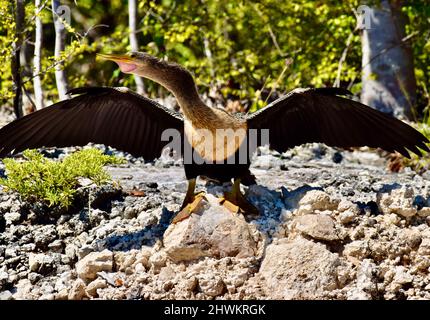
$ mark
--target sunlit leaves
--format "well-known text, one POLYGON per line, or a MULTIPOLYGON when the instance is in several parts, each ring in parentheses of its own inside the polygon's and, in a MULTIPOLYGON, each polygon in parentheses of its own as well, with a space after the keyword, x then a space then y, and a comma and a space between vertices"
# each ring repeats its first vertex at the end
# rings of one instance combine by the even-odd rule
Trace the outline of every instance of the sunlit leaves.
MULTIPOLYGON (((201 91, 209 92, 209 86, 225 98, 240 99, 249 106, 258 107, 273 87, 281 94, 296 87, 333 85, 337 75, 339 61, 346 46, 347 39, 356 27, 356 18, 353 11, 362 3, 358 0, 335 1, 331 0, 294 0, 290 1, 268 0, 255 1, 221 0, 145 0, 138 2, 138 20, 140 50, 175 61, 189 68, 194 74, 201 91), (285 59, 292 60, 280 83, 275 83, 285 68, 285 59)), ((68 30, 64 65, 71 87, 86 85, 111 85, 134 86, 133 77, 119 72, 116 64, 95 60, 95 52, 120 53, 129 51, 127 0, 108 1, 80 0, 77 5, 72 1, 65 1, 72 11, 71 29, 68 30), (85 40, 76 37, 97 25, 103 25, 90 32, 85 40)), ((413 0, 407 1, 403 9, 413 23, 408 24, 406 33, 419 32, 412 40, 421 104, 425 104, 425 87, 430 87, 430 7, 425 1, 413 0)), ((10 97, 11 88, 10 59, 11 43, 14 37, 14 24, 9 1, 0 0, 0 62, 4 68, 0 78, 0 95, 10 97)), ((43 87, 46 96, 51 100, 57 99, 53 69, 53 38, 52 13, 45 8, 41 14, 44 25, 43 69, 47 71, 43 78, 43 87)), ((353 35, 350 47, 340 73, 341 86, 349 86, 357 93, 361 79, 361 51, 360 34, 357 30, 353 35)), ((155 97, 166 92, 150 81, 145 81, 148 96, 155 97)), ((30 22, 34 8, 30 1, 25 11, 30 22)), ((32 41, 33 29, 31 21, 27 28, 26 38, 32 41)), ((32 91, 30 80, 26 85, 28 90, 32 91)), ((31 45, 27 50, 31 53, 31 45)), ((28 80, 27 73, 24 80, 28 80)))
POLYGON ((84 149, 67 156, 61 161, 50 160, 35 150, 27 150, 23 153, 25 160, 21 161, 13 159, 4 159, 7 178, 0 179, 0 184, 4 186, 7 190, 12 190, 17 192, 25 199, 29 201, 41 201, 51 206, 56 205, 63 207, 68 207, 73 200, 78 182, 78 178, 87 178, 96 184, 99 185, 110 181, 110 176, 104 171, 103 166, 109 164, 118 164, 123 163, 123 159, 114 156, 104 155, 99 149, 84 149))

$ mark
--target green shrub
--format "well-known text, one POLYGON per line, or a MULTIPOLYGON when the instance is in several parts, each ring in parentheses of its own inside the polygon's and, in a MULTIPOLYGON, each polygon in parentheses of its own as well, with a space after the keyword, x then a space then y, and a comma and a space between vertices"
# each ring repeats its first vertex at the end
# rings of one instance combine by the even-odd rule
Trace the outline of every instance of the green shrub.
POLYGON ((26 160, 22 161, 8 158, 3 160, 5 166, 7 177, 0 180, 0 184, 4 186, 7 190, 17 191, 23 199, 31 202, 40 201, 50 206, 56 205, 67 208, 72 203, 78 184, 78 178, 86 178, 91 179, 97 186, 110 181, 112 179, 103 168, 104 165, 124 163, 124 159, 115 156, 105 155, 98 149, 91 148, 81 150, 67 156, 61 161, 57 161, 46 158, 42 154, 35 150, 27 150, 22 154, 26 160))
MULTIPOLYGON (((412 159, 408 159, 403 156, 401 164, 406 167, 409 167, 414 170, 420 173, 430 169, 430 153, 423 150, 421 150, 423 154, 422 156, 418 156, 410 152, 411 158, 412 159)), ((423 120, 413 125, 416 129, 422 133, 430 141, 430 111, 425 111, 423 120)))

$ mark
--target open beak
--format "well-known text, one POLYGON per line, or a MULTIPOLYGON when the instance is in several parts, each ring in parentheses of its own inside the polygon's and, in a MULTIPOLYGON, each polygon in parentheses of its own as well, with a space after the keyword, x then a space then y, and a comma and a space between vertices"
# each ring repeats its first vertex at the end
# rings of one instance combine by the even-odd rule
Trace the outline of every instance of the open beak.
POLYGON ((130 73, 135 70, 138 66, 135 60, 134 60, 127 55, 104 54, 103 54, 98 54, 96 55, 102 59, 116 62, 120 68, 122 72, 126 73, 130 73))

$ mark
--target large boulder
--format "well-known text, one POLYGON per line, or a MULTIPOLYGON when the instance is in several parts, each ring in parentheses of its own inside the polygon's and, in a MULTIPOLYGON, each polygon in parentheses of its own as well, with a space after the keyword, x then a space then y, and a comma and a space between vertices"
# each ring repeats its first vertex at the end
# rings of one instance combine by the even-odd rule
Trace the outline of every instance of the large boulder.
POLYGON ((234 214, 218 203, 218 199, 211 194, 207 194, 199 207, 190 217, 175 224, 170 225, 164 235, 164 244, 166 253, 171 260, 176 262, 193 260, 207 256, 220 258, 229 256, 243 258, 257 256, 260 246, 260 235, 254 226, 247 223, 242 215, 238 214, 234 214))
POLYGON ((266 254, 260 269, 259 274, 264 280, 265 288, 267 295, 274 299, 318 299, 325 298, 327 292, 337 289, 337 266, 341 264, 338 255, 327 250, 323 244, 318 243, 299 237, 292 240, 282 239, 269 245, 266 249, 266 254))

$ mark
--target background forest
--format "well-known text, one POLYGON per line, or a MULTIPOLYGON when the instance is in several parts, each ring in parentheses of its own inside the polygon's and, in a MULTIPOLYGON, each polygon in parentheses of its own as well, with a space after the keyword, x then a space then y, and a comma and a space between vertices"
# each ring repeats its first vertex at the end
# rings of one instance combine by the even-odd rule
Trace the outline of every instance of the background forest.
MULTIPOLYGON (((3 108, 15 105, 15 113, 19 114, 20 104, 24 100, 24 113, 50 104, 66 97, 67 89, 80 86, 101 85, 126 86, 152 97, 162 97, 167 94, 154 83, 120 73, 115 64, 99 61, 94 53, 121 53, 135 49, 176 61, 194 72, 201 92, 218 103, 225 104, 242 111, 253 111, 282 94, 296 87, 335 85, 348 88, 358 97, 366 81, 388 82, 387 89, 399 105, 399 113, 388 98, 380 98, 388 111, 411 118, 422 118, 429 104, 430 36, 430 6, 427 1, 414 0, 410 1, 316 1, 298 0, 292 1, 264 0, 260 1, 176 0, 141 1, 107 0, 47 1, 0 0, 0 62, 2 69, 0 76, 0 97, 3 108), (386 75, 378 74, 378 60, 388 64, 384 67, 394 70, 389 76, 399 87, 394 89, 386 75), (360 16, 360 7, 363 3, 375 10, 370 17, 360 16), (395 28, 389 25, 393 22, 376 15, 378 10, 394 19, 395 28), (393 37, 398 43, 380 37, 393 37)), ((378 101, 364 99, 366 103, 378 107, 378 101)))

